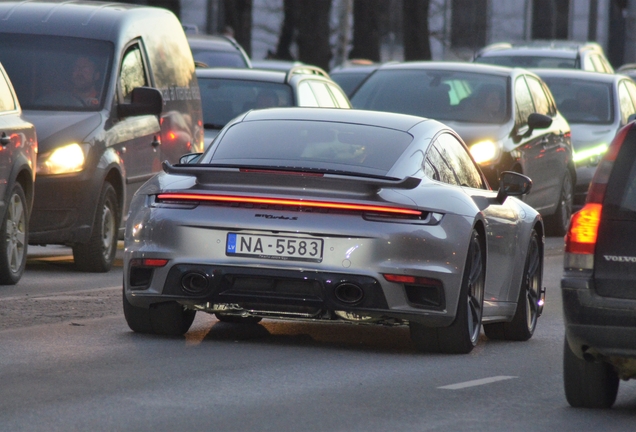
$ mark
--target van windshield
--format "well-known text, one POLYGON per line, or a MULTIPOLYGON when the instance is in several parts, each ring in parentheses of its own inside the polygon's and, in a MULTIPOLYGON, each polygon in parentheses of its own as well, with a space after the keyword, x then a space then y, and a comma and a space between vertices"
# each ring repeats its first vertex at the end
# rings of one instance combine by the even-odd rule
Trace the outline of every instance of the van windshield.
POLYGON ((110 42, 90 39, 41 35, 5 34, 0 32, 0 61, 4 66, 15 89, 21 106, 26 110, 96 111, 102 109, 113 56, 113 47, 110 42))

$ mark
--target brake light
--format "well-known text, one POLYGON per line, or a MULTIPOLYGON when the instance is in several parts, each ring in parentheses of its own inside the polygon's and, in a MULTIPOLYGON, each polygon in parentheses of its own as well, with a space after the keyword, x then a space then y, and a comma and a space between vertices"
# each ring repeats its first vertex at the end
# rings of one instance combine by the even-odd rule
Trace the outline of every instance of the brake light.
POLYGON ((168 259, 160 259, 145 258, 141 259, 135 259, 131 260, 131 267, 163 267, 168 263, 168 259))
POLYGON ((414 216, 418 217, 422 216, 422 212, 414 209, 386 206, 323 201, 317 201, 297 199, 270 198, 260 197, 201 194, 177 193, 162 193, 157 195, 157 200, 162 201, 195 202, 217 202, 264 205, 284 206, 288 206, 310 208, 319 208, 343 210, 404 215, 414 216))
POLYGON ((597 203, 587 203, 581 210, 573 215, 571 220, 569 229, 566 237, 565 252, 576 254, 594 254, 599 224, 601 219, 602 205, 597 203))

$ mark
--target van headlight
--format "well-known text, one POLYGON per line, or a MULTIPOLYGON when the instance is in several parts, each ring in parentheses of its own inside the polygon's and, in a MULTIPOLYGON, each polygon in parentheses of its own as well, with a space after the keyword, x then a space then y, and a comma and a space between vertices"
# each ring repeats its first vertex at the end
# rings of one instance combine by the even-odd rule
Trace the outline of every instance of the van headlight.
POLYGON ((77 142, 59 147, 49 152, 39 155, 37 166, 37 175, 48 175, 65 174, 79 172, 84 169, 85 159, 85 155, 81 146, 77 142))
POLYGON ((495 161, 499 157, 500 151, 499 146, 494 141, 490 140, 486 140, 475 143, 470 147, 470 152, 476 162, 480 164, 483 164, 495 161))

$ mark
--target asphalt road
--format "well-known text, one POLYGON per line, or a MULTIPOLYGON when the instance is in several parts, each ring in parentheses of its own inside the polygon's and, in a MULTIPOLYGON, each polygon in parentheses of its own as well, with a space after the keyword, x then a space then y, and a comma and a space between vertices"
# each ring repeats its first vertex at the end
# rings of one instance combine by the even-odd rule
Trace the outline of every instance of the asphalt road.
MULTIPOLYGON (((406 328, 387 328, 346 325, 290 323, 265 319, 261 325, 244 327, 219 322, 209 315, 198 314, 192 329, 182 338, 155 337, 130 333, 120 309, 121 267, 104 276, 76 273, 66 251, 60 249, 55 260, 46 262, 46 253, 31 256, 26 275, 17 287, 0 287, 0 310, 10 309, 12 305, 24 301, 21 325, 0 330, 0 431, 114 430, 141 431, 203 430, 228 431, 566 431, 594 430, 633 431, 636 418, 636 381, 622 382, 617 403, 611 411, 570 409, 563 396, 561 363, 563 330, 559 285, 562 264, 561 239, 548 238, 544 279, 548 300, 534 337, 529 342, 501 342, 482 339, 471 355, 427 355, 414 352, 406 328), (101 295, 101 315, 77 317, 63 307, 55 321, 38 324, 36 318, 52 304, 72 303, 76 309, 91 309, 101 295)), ((0 314, 0 325, 7 318, 0 314)))

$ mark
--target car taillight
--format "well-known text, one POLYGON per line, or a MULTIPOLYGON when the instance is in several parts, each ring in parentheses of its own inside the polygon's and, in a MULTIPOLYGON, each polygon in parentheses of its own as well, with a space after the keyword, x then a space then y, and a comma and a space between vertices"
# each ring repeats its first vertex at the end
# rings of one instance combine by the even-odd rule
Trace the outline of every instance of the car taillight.
POLYGON ((599 227, 601 220, 603 202, 608 182, 616 157, 632 126, 631 123, 621 129, 615 137, 596 170, 589 188, 585 206, 579 211, 572 215, 569 228, 565 240, 564 267, 570 269, 593 269, 594 263, 594 255, 599 227))

